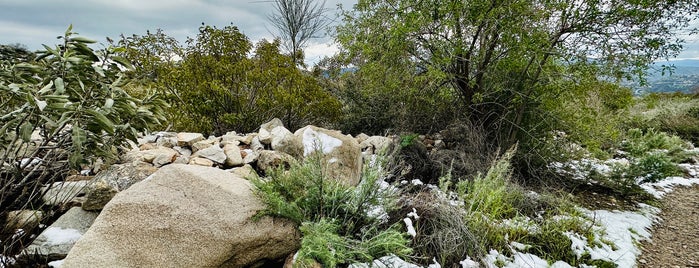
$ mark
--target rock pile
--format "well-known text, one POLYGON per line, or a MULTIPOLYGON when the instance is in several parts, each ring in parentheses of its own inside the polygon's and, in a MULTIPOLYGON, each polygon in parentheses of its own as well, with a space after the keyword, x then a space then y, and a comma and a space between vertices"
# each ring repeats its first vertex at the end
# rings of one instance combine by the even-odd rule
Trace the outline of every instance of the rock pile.
POLYGON ((73 209, 55 226, 50 227, 27 250, 27 254, 40 254, 51 259, 66 257, 62 267, 223 267, 259 266, 271 261, 282 261, 299 247, 299 233, 295 226, 286 220, 267 218, 252 220, 252 216, 265 207, 254 194, 247 178, 263 175, 273 168, 287 167, 292 163, 314 155, 318 155, 322 165, 327 165, 330 177, 344 184, 355 185, 359 183, 362 169, 363 158, 388 149, 393 142, 392 138, 361 135, 355 138, 337 131, 310 126, 292 132, 285 128, 278 118, 262 125, 258 133, 244 134, 230 132, 218 137, 205 137, 198 133, 159 132, 142 137, 120 161, 87 180, 60 183, 48 188, 46 198, 81 206, 73 209), (72 230, 71 236, 64 239, 55 239, 55 230, 72 230))

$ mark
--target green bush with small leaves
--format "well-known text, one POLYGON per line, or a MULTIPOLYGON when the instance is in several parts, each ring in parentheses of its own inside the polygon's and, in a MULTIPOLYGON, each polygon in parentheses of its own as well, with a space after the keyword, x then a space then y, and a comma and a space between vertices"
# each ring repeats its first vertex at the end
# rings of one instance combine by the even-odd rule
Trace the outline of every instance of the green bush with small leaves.
POLYGON ((278 169, 272 171, 268 178, 253 180, 257 193, 268 207, 256 216, 273 216, 287 218, 299 225, 303 236, 297 258, 297 263, 303 267, 317 261, 327 267, 333 267, 358 262, 366 262, 390 254, 405 257, 413 251, 408 245, 407 234, 399 230, 399 223, 387 224, 370 212, 380 207, 388 213, 396 208, 396 193, 380 188, 378 183, 380 178, 386 174, 380 168, 385 164, 379 160, 372 166, 367 163, 363 171, 362 181, 356 186, 350 186, 328 177, 327 169, 322 163, 319 154, 313 154, 300 163, 292 163, 290 170, 278 169))

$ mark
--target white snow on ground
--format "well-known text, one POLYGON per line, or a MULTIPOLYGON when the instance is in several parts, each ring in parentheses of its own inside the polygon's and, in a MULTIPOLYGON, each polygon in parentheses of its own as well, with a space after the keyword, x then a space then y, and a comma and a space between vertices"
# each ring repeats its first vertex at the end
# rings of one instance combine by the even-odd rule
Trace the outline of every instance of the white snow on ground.
POLYGON ((369 264, 365 263, 352 264, 347 268, 392 268, 396 267, 407 268, 422 268, 421 266, 407 262, 394 255, 389 256, 385 256, 378 259, 369 264))
POLYGON ((58 261, 53 261, 48 263, 49 267, 55 268, 59 268, 63 263, 64 260, 56 260, 58 261))
MULTIPOLYGON (((562 261, 558 261, 550 265, 549 265, 547 261, 533 254, 525 253, 514 251, 514 256, 510 257, 500 254, 497 250, 492 250, 485 256, 486 268, 493 268, 499 267, 510 268, 572 268, 572 266, 567 263, 562 261)), ((467 267, 462 264, 462 267, 467 267)))
POLYGON ((302 141, 304 148, 304 157, 310 154, 313 152, 322 150, 323 154, 327 154, 331 152, 336 148, 342 145, 342 141, 338 139, 328 135, 324 133, 317 132, 310 128, 307 128, 303 133, 302 137, 302 141))
POLYGON ((609 245, 598 240, 591 243, 584 238, 577 234, 570 233, 566 233, 573 243, 571 247, 578 256, 581 256, 584 252, 588 252, 593 260, 596 259, 615 262, 620 267, 631 267, 635 266, 637 257, 642 251, 636 246, 639 241, 649 239, 651 235, 650 230, 654 221, 656 220, 656 216, 660 211, 659 209, 645 204, 640 204, 640 209, 637 211, 610 211, 606 210, 584 211, 590 218, 595 220, 603 229, 605 234, 603 239, 612 243, 614 245, 609 245))
POLYGON ((463 260, 458 264, 460 264, 462 268, 479 268, 480 266, 481 265, 477 262, 473 260, 472 260, 470 256, 467 256, 467 258, 463 260))
POLYGON ((416 235, 416 231, 414 227, 411 219, 409 218, 404 218, 403 221, 405 222, 407 229, 407 233, 413 237, 417 236, 416 235))
POLYGON ((681 177, 669 177, 664 180, 654 183, 645 183, 640 185, 640 187, 657 198, 661 198, 665 195, 672 192, 675 186, 690 186, 694 184, 699 184, 699 178, 692 178, 688 179, 681 177))
POLYGON ((71 243, 78 241, 83 235, 79 231, 75 229, 55 227, 49 227, 42 233, 47 239, 47 243, 56 245, 60 244, 64 244, 71 243))

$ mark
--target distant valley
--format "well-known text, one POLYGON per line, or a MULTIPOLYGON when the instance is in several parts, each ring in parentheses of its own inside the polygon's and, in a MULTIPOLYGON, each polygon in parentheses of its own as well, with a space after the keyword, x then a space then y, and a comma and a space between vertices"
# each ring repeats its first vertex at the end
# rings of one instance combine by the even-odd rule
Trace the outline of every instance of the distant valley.
POLYGON ((629 84, 636 94, 659 92, 679 92, 690 93, 695 91, 699 86, 699 60, 687 59, 689 60, 679 60, 667 62, 658 62, 652 65, 648 75, 648 85, 642 86, 637 83, 633 83, 629 84), (672 72, 662 72, 664 66, 674 66, 672 72))

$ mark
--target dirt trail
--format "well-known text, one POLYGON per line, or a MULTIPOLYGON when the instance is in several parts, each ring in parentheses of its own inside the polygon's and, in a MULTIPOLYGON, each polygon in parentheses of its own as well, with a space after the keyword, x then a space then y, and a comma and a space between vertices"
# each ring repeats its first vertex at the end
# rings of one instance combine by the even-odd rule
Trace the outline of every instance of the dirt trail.
POLYGON ((662 220, 654 226, 651 238, 652 241, 644 241, 641 246, 642 252, 638 259, 638 267, 643 268, 668 267, 672 268, 677 267, 686 267, 699 268, 699 186, 696 185, 692 187, 677 187, 674 192, 665 197, 662 202, 662 211, 659 216, 662 220))

